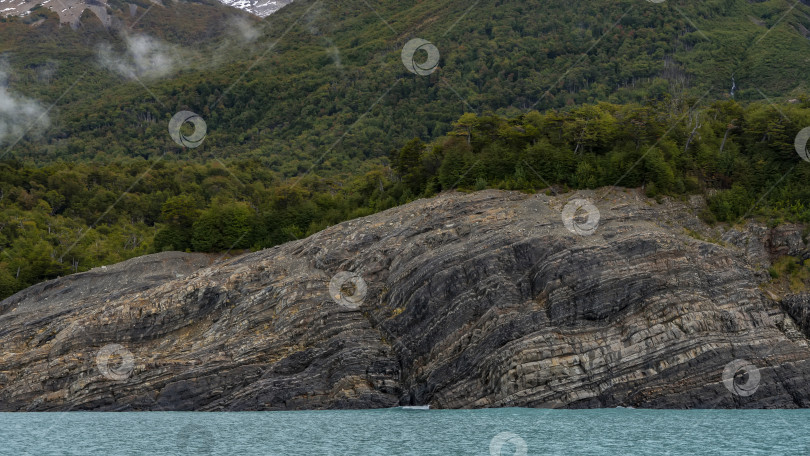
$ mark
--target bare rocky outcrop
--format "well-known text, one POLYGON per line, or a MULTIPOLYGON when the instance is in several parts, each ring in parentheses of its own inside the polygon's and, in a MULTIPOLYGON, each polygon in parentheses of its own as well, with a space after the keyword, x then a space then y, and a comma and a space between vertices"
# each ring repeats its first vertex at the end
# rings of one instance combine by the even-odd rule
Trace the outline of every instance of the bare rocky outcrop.
POLYGON ((106 28, 112 24, 112 19, 107 9, 107 0, 0 0, 0 15, 5 16, 23 16, 29 14, 32 9, 40 5, 49 9, 58 14, 61 23, 66 23, 75 26, 79 24, 82 15, 85 10, 91 10, 106 28))
POLYGON ((807 337, 810 337, 810 293, 801 293, 787 296, 782 302, 782 306, 787 313, 794 319, 807 337))
POLYGON ((727 233, 702 225, 689 205, 667 200, 660 204, 629 190, 586 192, 557 196, 491 191, 446 194, 334 226, 304 240, 218 262, 203 255, 163 253, 37 285, 0 303, 0 410, 258 410, 387 407, 420 403, 444 409, 507 406, 554 407, 764 408, 810 406, 810 345, 796 318, 806 325, 806 315, 762 287, 765 274, 756 252, 805 249, 802 238, 763 227, 727 233), (580 235, 568 230, 560 217, 564 206, 573 198, 588 198, 602 216, 593 235, 580 235), (329 282, 342 271, 364 279, 347 288, 329 282), (757 372, 739 372, 737 359, 751 364, 757 372), (109 349, 123 357, 107 364, 109 349))

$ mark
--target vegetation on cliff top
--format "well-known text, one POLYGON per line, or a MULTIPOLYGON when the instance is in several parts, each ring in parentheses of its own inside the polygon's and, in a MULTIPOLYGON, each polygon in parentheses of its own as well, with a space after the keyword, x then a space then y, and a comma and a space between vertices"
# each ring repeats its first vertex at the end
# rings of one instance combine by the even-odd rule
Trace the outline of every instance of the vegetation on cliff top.
POLYGON ((361 175, 344 180, 307 175, 303 179, 287 178, 252 159, 211 160, 204 163, 187 162, 174 155, 152 160, 136 159, 103 167, 79 163, 63 163, 34 168, 9 159, 0 165, 0 242, 4 253, 0 261, 0 292, 4 296, 40 281, 151 252, 164 250, 227 251, 233 249, 260 249, 307 236, 333 224, 453 189, 466 190, 496 188, 534 192, 553 186, 561 190, 608 186, 643 187, 648 196, 702 194, 708 197, 708 209, 702 214, 707 222, 734 222, 751 215, 765 216, 772 221, 810 222, 810 164, 800 160, 792 141, 801 125, 810 125, 810 101, 804 101, 778 106, 720 101, 704 107, 596 104, 542 113, 536 111, 514 118, 465 114, 454 125, 449 134, 427 145, 417 138, 391 152, 389 161, 361 175))
POLYGON ((669 1, 659 4, 636 0, 571 2, 538 0, 485 2, 470 10, 468 1, 337 2, 298 1, 261 22, 209 0, 159 5, 114 0, 109 9, 122 27, 107 29, 87 11, 78 30, 60 26, 55 14, 40 7, 24 18, 0 18, 0 86, 50 107, 49 124, 16 142, 6 137, 0 162, 0 297, 47 279, 159 250, 221 251, 267 247, 312 234, 324 227, 451 189, 470 190, 491 187, 531 192, 548 188, 643 187, 649 196, 702 194, 708 197, 707 221, 732 222, 749 215, 808 222, 808 164, 799 160, 792 145, 797 131, 810 124, 809 75, 804 71, 810 32, 809 7, 780 0, 669 1), (187 151, 173 142, 165 130, 169 119, 179 110, 197 111, 207 122, 208 135, 201 147, 187 151), (442 53, 437 71, 425 77, 408 74, 399 59, 403 43, 416 36, 431 40, 442 53), (133 58, 132 40, 141 39, 153 61, 169 62, 160 77, 135 79, 115 72, 116 64, 133 58), (119 60, 113 65, 101 58, 100 48, 119 60))

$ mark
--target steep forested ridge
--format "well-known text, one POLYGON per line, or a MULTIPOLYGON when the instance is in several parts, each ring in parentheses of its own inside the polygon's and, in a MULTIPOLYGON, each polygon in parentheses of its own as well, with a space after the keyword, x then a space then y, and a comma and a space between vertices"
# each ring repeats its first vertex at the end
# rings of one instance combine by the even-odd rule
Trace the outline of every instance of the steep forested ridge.
POLYGON ((108 31, 89 13, 79 28, 59 27, 54 14, 40 8, 25 18, 7 18, 0 22, 0 50, 9 93, 36 101, 50 120, 22 136, 6 135, 0 172, 0 296, 40 281, 156 250, 170 249, 208 251, 266 247, 305 236, 332 224, 446 190, 494 187, 534 191, 553 186, 592 188, 608 185, 643 186, 649 195, 705 194, 709 199, 706 220, 732 221, 755 214, 808 221, 807 167, 794 152, 793 137, 810 122, 807 97, 808 6, 775 0, 753 3, 743 0, 653 3, 641 0, 573 2, 552 1, 434 2, 318 2, 299 0, 261 22, 214 3, 137 4, 134 15, 127 4, 110 3, 122 26, 108 31), (182 148, 167 133, 168 120, 181 109, 196 112, 206 121, 208 134, 200 148, 182 148), (401 62, 401 48, 415 36, 434 43, 441 56, 436 72, 423 76, 410 73, 401 62))

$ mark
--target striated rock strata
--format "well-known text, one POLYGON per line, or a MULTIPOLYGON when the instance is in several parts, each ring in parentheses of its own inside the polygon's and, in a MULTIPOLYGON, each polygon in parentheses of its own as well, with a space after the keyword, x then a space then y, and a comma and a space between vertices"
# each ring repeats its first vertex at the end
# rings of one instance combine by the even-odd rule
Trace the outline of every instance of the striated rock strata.
POLYGON ((522 406, 583 408, 617 406, 691 408, 809 407, 810 403, 810 351, 807 335, 794 319, 807 327, 806 295, 791 297, 789 302, 763 290, 763 266, 751 256, 769 248, 806 249, 800 236, 786 244, 765 227, 762 239, 752 230, 728 235, 740 242, 704 241, 693 230, 702 226, 688 205, 667 201, 660 205, 631 191, 601 191, 555 196, 486 191, 469 194, 447 194, 334 226, 306 239, 222 261, 201 254, 163 253, 37 285, 0 303, 0 410, 256 410, 383 407, 426 403, 439 408, 522 406), (593 236, 577 235, 565 228, 561 218, 562 207, 574 197, 591 199, 602 216, 593 236), (735 395, 724 381, 724 369, 738 359, 758 368, 755 385, 749 371, 734 381, 754 387, 735 395), (343 270, 358 274, 368 287, 336 288, 344 300, 329 295, 330 280, 343 270), (101 364, 100 355, 111 343, 132 355, 101 364))

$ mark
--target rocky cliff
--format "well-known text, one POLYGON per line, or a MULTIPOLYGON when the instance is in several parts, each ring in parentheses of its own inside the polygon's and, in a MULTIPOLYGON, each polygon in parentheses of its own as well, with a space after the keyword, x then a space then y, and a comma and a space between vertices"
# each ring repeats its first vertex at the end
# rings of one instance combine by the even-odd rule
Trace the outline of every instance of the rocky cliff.
POLYGON ((806 295, 782 295, 767 289, 767 266, 775 254, 807 255, 799 227, 768 228, 756 224, 728 231, 703 225, 695 216, 696 204, 647 200, 632 190, 603 190, 555 196, 490 191, 444 195, 334 226, 306 239, 225 260, 198 254, 162 253, 40 284, 0 302, 0 410, 258 410, 385 407, 417 404, 445 408, 521 406, 582 408, 623 406, 689 408, 810 407, 810 354, 806 295))

